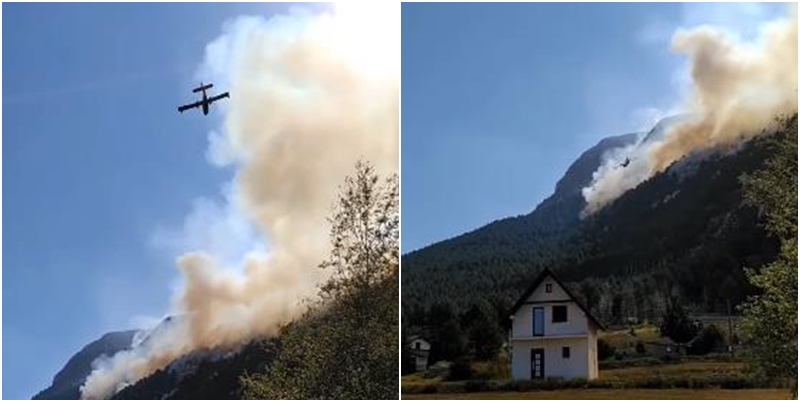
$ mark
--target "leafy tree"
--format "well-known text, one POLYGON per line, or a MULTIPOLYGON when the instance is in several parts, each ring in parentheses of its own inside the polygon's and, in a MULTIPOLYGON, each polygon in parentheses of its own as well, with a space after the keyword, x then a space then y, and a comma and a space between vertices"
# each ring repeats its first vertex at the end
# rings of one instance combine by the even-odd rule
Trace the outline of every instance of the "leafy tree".
POLYGON ((764 168, 752 174, 743 176, 742 182, 747 202, 762 209, 765 215, 768 231, 781 240, 781 250, 777 260, 757 271, 752 269, 747 271, 749 280, 761 293, 750 298, 741 308, 743 315, 742 330, 752 346, 750 355, 755 368, 765 376, 772 378, 797 379, 797 278, 797 191, 798 187, 797 174, 797 114, 782 121, 783 129, 772 138, 770 144, 774 151, 764 168))
POLYGON ((501 329, 492 307, 487 303, 482 303, 482 306, 475 305, 470 309, 462 320, 468 332, 469 343, 475 358, 484 361, 489 360, 495 357, 499 351, 503 341, 501 329))
POLYGON ((441 360, 453 361, 465 355, 467 350, 467 343, 463 332, 457 319, 453 318, 444 323, 440 328, 437 334, 436 339, 431 348, 431 358, 433 362, 441 360))
POLYGON ((602 361, 607 359, 613 356, 616 352, 616 348, 612 345, 602 339, 597 339, 598 351, 598 360, 602 361))
POLYGON ((465 357, 460 357, 450 366, 447 377, 447 381, 459 381, 468 380, 473 377, 474 373, 471 367, 469 359, 465 357))
POLYGON ((719 329, 714 325, 712 324, 703 328, 697 336, 691 343, 687 349, 687 353, 693 355, 705 355, 721 347, 724 343, 724 337, 719 329))
POLYGON ((347 177, 333 212, 331 232, 332 251, 330 257, 319 266, 333 271, 331 277, 320 289, 321 301, 300 319, 286 326, 280 336, 281 347, 278 357, 266 375, 243 376, 244 397, 254 399, 396 399, 398 387, 398 279, 398 261, 399 193, 397 176, 393 175, 382 183, 371 165, 359 161, 354 177, 347 177))
POLYGON ((699 329, 686 313, 680 304, 676 299, 672 299, 669 304, 662 321, 660 328, 660 333, 677 343, 685 343, 693 339, 699 331, 699 329))
POLYGON ((401 350, 401 375, 405 375, 413 373, 416 369, 416 361, 415 357, 411 348, 408 344, 407 325, 403 324, 405 325, 401 325, 401 343, 402 341, 401 350))

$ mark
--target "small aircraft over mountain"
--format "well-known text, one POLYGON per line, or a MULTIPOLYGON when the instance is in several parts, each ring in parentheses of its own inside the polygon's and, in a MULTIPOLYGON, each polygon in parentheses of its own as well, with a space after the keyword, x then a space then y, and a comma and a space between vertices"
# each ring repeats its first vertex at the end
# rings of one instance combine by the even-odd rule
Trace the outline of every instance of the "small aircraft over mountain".
POLYGON ((630 164, 631 160, 630 158, 626 157, 625 161, 621 163, 618 167, 626 167, 630 164))
POLYGON ((225 98, 229 98, 229 93, 225 92, 219 95, 213 96, 209 98, 205 91, 213 87, 213 84, 209 84, 205 85, 201 82, 200 86, 191 91, 195 93, 202 91, 202 99, 196 102, 178 107, 178 111, 182 113, 187 110, 194 108, 202 108, 203 114, 206 115, 208 114, 210 104, 218 100, 225 98))

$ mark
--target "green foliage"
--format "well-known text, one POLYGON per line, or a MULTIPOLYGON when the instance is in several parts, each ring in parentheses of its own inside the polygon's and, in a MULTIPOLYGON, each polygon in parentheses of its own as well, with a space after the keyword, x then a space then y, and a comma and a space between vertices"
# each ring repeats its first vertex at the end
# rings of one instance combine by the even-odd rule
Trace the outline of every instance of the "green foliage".
POLYGON ((614 346, 602 339, 597 339, 598 351, 598 360, 602 361, 610 358, 615 355, 616 349, 614 346))
POLYGON ((662 336, 665 336, 677 343, 686 343, 693 339, 698 333, 700 329, 690 317, 688 316, 683 308, 676 299, 671 300, 663 318, 659 329, 662 336))
POLYGON ((242 398, 239 378, 247 373, 264 373, 268 364, 275 358, 276 350, 274 340, 256 340, 248 343, 233 353, 227 353, 210 358, 206 355, 207 351, 198 351, 178 361, 179 368, 168 367, 157 371, 149 376, 123 389, 114 395, 111 399, 132 400, 184 399, 194 400, 199 399, 238 399, 242 398))
POLYGON ((469 359, 463 357, 456 360, 450 367, 449 372, 447 378, 448 381, 456 381, 467 380, 472 379, 474 373, 471 367, 469 359))
POLYGON ((401 375, 407 375, 412 373, 416 371, 416 361, 412 351, 407 341, 409 339, 407 333, 408 325, 401 325, 401 343, 402 341, 401 350, 401 375))
POLYGON ((797 191, 798 187, 797 176, 797 115, 782 121, 782 130, 771 138, 770 145, 773 152, 764 169, 742 177, 747 202, 758 207, 765 213, 767 230, 781 240, 781 251, 778 259, 760 270, 748 270, 748 279, 761 293, 749 299, 741 309, 744 316, 742 327, 751 351, 750 356, 755 368, 766 377, 797 379, 797 280, 797 191))
POLYGON ((477 360, 486 361, 496 357, 503 343, 502 330, 499 325, 497 316, 491 307, 486 302, 481 305, 476 304, 463 316, 462 321, 467 330, 469 339, 469 344, 473 355, 477 360))
POLYGON ((774 151, 763 136, 752 140, 732 152, 722 152, 679 162, 680 166, 657 175, 628 192, 594 216, 580 221, 577 217, 585 204, 580 190, 591 178, 593 160, 583 158, 575 162, 584 168, 567 172, 553 195, 528 214, 496 221, 476 230, 407 254, 403 255, 402 298, 404 316, 410 324, 434 333, 447 321, 432 318, 433 306, 445 302, 452 304, 454 316, 464 314, 476 301, 485 300, 504 314, 498 314, 499 321, 508 316, 508 310, 545 266, 556 270, 577 297, 581 298, 594 314, 607 325, 626 324, 630 321, 660 322, 670 298, 678 297, 695 311, 727 313, 727 302, 735 307, 756 291, 742 267, 757 267, 774 261, 779 251, 779 244, 759 223, 758 208, 745 204, 739 176, 759 170, 774 151))
POLYGON ((434 361, 444 360, 451 361, 455 360, 465 355, 467 350, 466 340, 463 332, 457 319, 453 318, 442 324, 434 342, 431 347, 431 359, 434 361))
POLYGON ((713 351, 722 349, 725 342, 723 334, 715 325, 711 324, 711 325, 704 327, 697 336, 691 343, 687 349, 687 353, 691 355, 705 355, 713 351))
POLYGON ((320 289, 321 302, 300 319, 285 327, 280 334, 281 347, 278 358, 266 374, 242 377, 244 397, 253 399, 397 399, 398 373, 398 243, 398 183, 396 174, 381 184, 371 165, 358 162, 355 177, 348 177, 333 213, 331 235, 333 248, 330 258, 320 266, 333 271, 331 277, 320 289))

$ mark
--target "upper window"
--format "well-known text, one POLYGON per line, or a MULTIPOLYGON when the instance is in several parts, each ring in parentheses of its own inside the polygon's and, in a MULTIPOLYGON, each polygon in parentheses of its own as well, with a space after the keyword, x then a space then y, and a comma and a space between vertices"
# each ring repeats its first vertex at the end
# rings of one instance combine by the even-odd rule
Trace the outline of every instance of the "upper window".
POLYGON ((570 347, 562 347, 562 358, 566 358, 564 359, 570 358, 570 347))
POLYGON ((552 285, 551 283, 547 283, 546 285, 545 283, 545 292, 547 293, 551 293, 552 291, 552 285))
POLYGON ((561 322, 567 322, 567 306, 561 305, 559 306, 552 306, 552 322, 556 323, 561 322))

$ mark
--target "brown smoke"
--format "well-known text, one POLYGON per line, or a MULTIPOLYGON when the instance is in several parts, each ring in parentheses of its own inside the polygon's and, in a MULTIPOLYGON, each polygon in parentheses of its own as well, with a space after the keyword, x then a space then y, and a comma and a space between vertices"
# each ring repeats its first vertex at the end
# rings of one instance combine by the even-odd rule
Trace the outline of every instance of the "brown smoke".
POLYGON ((792 114, 797 112, 797 59, 798 55, 797 22, 797 9, 793 6, 788 17, 762 24, 758 38, 753 42, 744 42, 736 39, 723 30, 708 25, 688 30, 680 29, 673 35, 672 50, 689 58, 692 83, 692 89, 684 109, 694 118, 670 128, 663 140, 641 145, 616 159, 609 159, 595 172, 592 184, 582 190, 587 204, 582 216, 596 212, 628 190, 667 168, 674 162, 695 151, 737 143, 769 130, 778 115, 792 114), (629 155, 634 160, 624 169, 617 167, 629 155))
MULTIPOLYGON (((353 15, 340 11, 312 15, 300 12, 267 20, 244 18, 227 25, 228 33, 208 46, 206 68, 230 85, 231 98, 226 119, 226 140, 239 167, 234 183, 242 196, 242 209, 269 240, 268 255, 250 255, 240 273, 221 267, 214 257, 200 251, 180 256, 178 263, 186 284, 177 299, 176 311, 185 314, 186 321, 156 335, 146 347, 126 352, 100 362, 82 389, 83 398, 102 398, 168 364, 172 360, 197 348, 234 346, 255 337, 274 334, 279 326, 303 311, 303 301, 314 297, 326 273, 317 267, 329 252, 327 220, 337 191, 345 176, 352 173, 357 159, 369 160, 382 175, 398 171, 399 119, 398 63, 394 67, 375 59, 399 50, 399 29, 392 22, 357 24, 364 19, 374 19, 376 14, 353 15), (359 26, 373 31, 358 31, 359 26)), ((398 18, 396 13, 388 13, 389 18, 398 18)))
POLYGON ((797 20, 795 16, 788 19, 764 25, 759 45, 751 46, 740 44, 714 28, 706 26, 687 31, 679 30, 673 38, 673 50, 686 55, 692 60, 691 73, 694 91, 690 100, 692 108, 702 119, 678 127, 670 132, 663 143, 654 154, 656 172, 662 171, 679 158, 695 150, 733 143, 760 133, 774 123, 776 115, 794 113, 797 109, 797 59, 798 55, 797 20))

